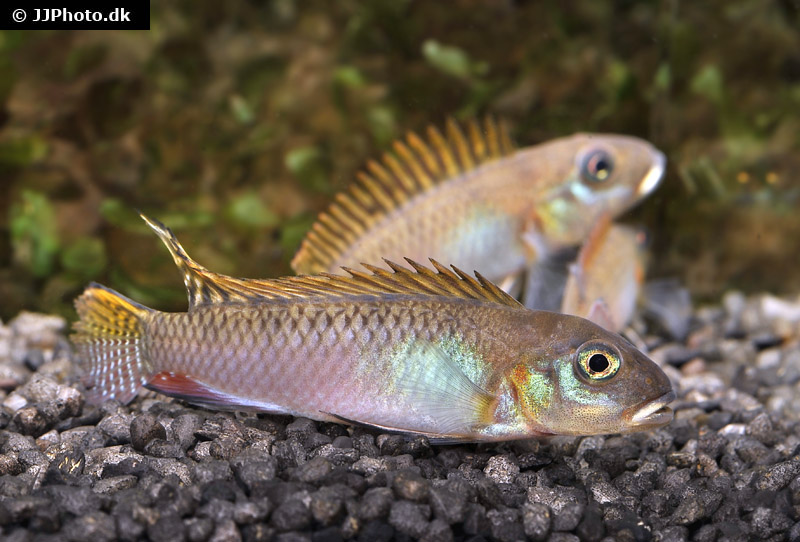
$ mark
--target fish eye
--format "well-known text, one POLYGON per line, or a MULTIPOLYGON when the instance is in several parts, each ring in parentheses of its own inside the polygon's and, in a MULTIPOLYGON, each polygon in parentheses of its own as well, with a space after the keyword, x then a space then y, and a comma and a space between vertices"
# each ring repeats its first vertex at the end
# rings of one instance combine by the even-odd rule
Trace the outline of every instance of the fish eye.
POLYGON ((608 346, 601 343, 592 342, 584 345, 579 349, 576 359, 577 369, 582 376, 591 381, 597 382, 607 380, 613 377, 618 371, 621 365, 619 354, 608 346))
POLYGON ((592 183, 602 183, 610 178, 614 170, 614 162, 610 153, 602 149, 596 149, 587 153, 582 161, 581 168, 581 176, 584 181, 592 183))

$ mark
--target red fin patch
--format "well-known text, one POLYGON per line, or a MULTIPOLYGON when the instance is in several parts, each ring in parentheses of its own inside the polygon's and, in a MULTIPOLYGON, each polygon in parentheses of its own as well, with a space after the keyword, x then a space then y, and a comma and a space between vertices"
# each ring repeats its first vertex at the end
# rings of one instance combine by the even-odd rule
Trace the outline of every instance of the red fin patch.
POLYGON ((277 405, 266 401, 239 396, 220 390, 184 374, 166 371, 162 371, 154 376, 144 387, 165 395, 194 404, 221 410, 236 410, 260 412, 267 412, 277 414, 296 414, 281 405, 277 405))
POLYGON ((230 395, 213 388, 186 375, 172 372, 162 371, 154 376, 144 387, 171 397, 180 399, 192 403, 213 406, 218 408, 233 407, 237 406, 230 395))

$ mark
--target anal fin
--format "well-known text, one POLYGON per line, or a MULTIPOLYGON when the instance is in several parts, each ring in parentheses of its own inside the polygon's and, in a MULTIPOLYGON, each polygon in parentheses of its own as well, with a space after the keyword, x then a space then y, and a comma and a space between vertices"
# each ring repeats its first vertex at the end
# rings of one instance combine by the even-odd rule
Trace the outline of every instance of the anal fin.
POLYGON ((282 407, 268 402, 255 400, 240 396, 234 395, 218 389, 188 375, 174 372, 162 371, 154 376, 144 387, 165 395, 194 404, 221 410, 239 410, 265 412, 276 414, 295 414, 282 407))
POLYGON ((154 376, 145 386, 147 388, 165 395, 192 403, 213 406, 220 406, 225 403, 226 395, 211 387, 187 375, 172 372, 162 371, 154 376))

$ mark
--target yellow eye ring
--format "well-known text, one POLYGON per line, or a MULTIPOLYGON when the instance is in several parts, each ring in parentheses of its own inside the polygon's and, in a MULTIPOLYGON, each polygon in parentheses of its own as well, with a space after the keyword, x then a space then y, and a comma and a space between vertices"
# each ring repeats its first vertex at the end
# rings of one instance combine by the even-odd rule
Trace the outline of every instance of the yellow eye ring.
POLYGON ((581 347, 578 352, 576 362, 578 370, 582 376, 591 381, 597 382, 607 380, 613 377, 619 370, 621 363, 619 354, 607 346, 601 343, 591 343, 581 347))

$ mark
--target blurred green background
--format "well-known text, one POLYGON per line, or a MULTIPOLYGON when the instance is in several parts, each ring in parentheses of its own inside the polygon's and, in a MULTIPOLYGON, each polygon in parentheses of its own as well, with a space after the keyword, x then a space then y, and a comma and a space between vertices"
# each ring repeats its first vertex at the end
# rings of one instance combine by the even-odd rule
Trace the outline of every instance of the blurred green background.
POLYGON ((579 131, 607 131, 637 135, 653 141, 670 158, 667 178, 657 193, 625 219, 647 225, 653 236, 650 276, 679 276, 699 299, 713 299, 727 288, 782 293, 800 291, 800 179, 800 4, 797 0, 633 1, 558 0, 554 1, 453 0, 445 2, 394 0, 233 2, 153 1, 150 32, 0 32, 0 318, 8 319, 24 308, 71 315, 71 301, 89 280, 100 281, 158 309, 183 310, 186 303, 181 280, 166 251, 134 213, 138 208, 169 224, 196 259, 213 270, 238 276, 267 277, 290 273, 288 263, 309 225, 335 192, 349 184, 367 159, 377 156, 395 138, 451 116, 461 118, 488 113, 507 119, 520 146, 579 131))

